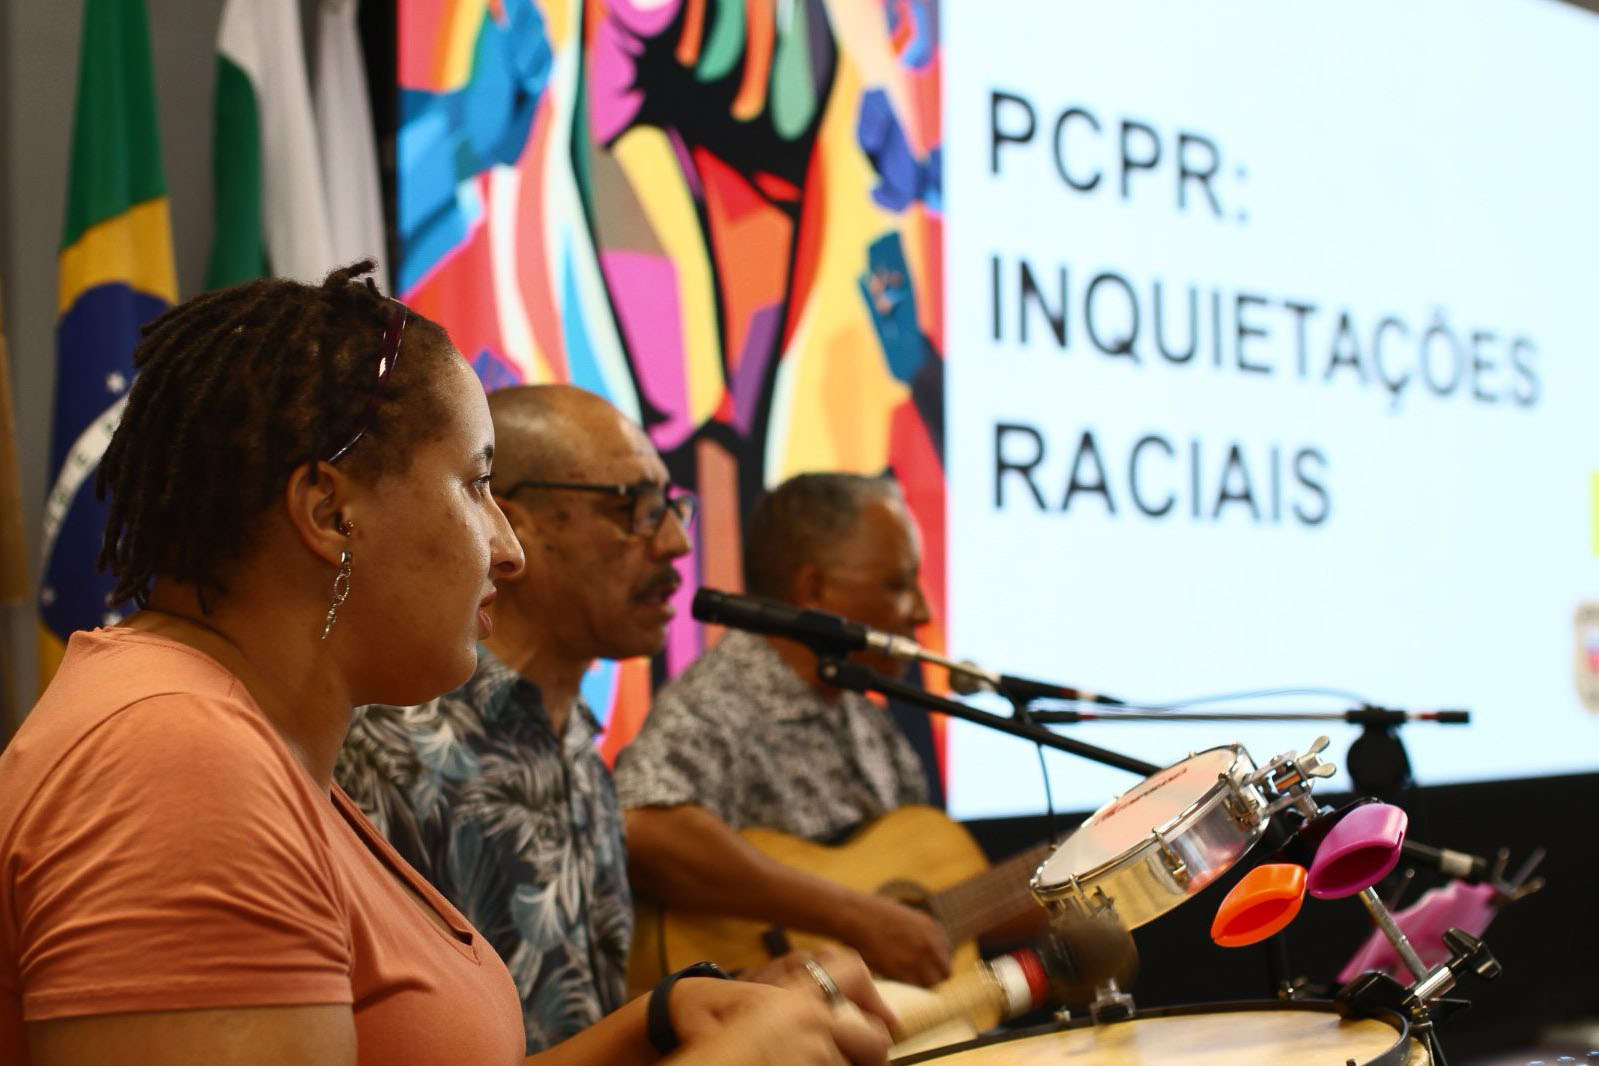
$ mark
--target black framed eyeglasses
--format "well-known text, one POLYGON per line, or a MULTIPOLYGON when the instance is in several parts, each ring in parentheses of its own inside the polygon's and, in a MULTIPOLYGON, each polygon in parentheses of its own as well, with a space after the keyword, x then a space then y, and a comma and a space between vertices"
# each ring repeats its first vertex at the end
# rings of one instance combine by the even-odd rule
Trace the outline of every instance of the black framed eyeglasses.
POLYGON ((627 499, 632 507, 630 532, 648 540, 657 535, 668 513, 673 514, 684 530, 689 528, 698 510, 696 497, 689 491, 669 484, 661 485, 641 482, 630 484, 605 484, 536 480, 522 480, 495 494, 508 498, 526 489, 583 491, 627 499))
POLYGON ((377 377, 369 402, 355 424, 354 431, 345 443, 328 457, 327 462, 335 463, 353 448, 371 426, 383 398, 385 387, 398 360, 403 332, 409 316, 408 308, 397 301, 391 301, 392 306, 380 343, 380 353, 377 365, 377 377))

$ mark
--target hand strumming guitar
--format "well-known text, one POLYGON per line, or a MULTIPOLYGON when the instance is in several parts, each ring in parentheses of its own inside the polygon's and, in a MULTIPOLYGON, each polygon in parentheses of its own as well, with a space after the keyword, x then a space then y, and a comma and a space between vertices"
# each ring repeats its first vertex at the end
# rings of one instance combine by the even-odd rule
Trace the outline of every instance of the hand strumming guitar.
POLYGON ((928 987, 949 977, 952 946, 942 926, 928 914, 887 897, 862 893, 849 915, 841 916, 844 940, 858 951, 872 971, 882 977, 928 987))

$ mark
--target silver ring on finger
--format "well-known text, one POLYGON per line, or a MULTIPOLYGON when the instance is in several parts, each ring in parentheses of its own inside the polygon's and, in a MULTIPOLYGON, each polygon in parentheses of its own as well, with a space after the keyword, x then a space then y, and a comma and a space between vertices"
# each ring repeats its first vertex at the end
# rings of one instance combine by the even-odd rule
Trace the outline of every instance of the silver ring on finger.
POLYGON ((807 959, 803 964, 805 970, 822 994, 829 1006, 836 1006, 845 1001, 845 997, 832 977, 819 963, 812 959, 807 959))

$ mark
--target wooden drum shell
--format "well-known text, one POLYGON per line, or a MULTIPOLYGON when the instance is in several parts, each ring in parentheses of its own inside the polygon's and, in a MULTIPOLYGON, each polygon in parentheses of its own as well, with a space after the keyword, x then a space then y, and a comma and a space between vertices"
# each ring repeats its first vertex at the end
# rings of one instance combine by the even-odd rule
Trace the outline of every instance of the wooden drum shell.
POLYGON ((1431 1066, 1425 1046, 1410 1037, 1408 1025, 1398 1014, 1353 1020, 1341 1018, 1329 1003, 1265 1002, 1148 1010, 1129 1020, 1098 1025, 1087 1021, 984 1038, 894 1060, 898 1066, 926 1063, 936 1066, 1168 1066, 1179 1062, 1187 1066, 1342 1066, 1351 1061, 1361 1066, 1431 1066))

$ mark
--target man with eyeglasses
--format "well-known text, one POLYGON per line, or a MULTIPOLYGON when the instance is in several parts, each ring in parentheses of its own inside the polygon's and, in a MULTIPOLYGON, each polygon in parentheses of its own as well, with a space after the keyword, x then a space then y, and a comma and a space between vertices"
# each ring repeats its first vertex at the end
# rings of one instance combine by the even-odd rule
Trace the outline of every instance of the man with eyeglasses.
POLYGON ((488 397, 496 438, 492 489, 526 555, 525 570, 499 583, 476 673, 462 688, 417 708, 367 707, 356 718, 334 774, 402 854, 464 912, 504 958, 519 988, 530 1054, 567 1038, 623 1004, 633 918, 620 816, 610 776, 593 745, 599 725, 579 694, 581 679, 596 659, 623 659, 660 652, 680 580, 673 563, 689 551, 687 530, 695 509, 693 497, 668 485, 666 467, 642 430, 602 398, 569 385, 508 387, 488 397))

